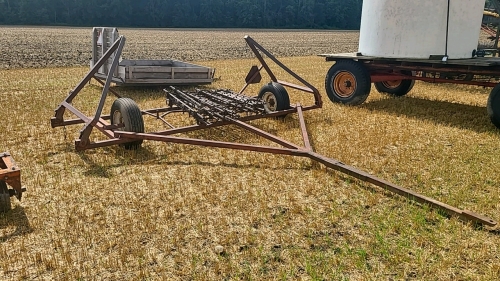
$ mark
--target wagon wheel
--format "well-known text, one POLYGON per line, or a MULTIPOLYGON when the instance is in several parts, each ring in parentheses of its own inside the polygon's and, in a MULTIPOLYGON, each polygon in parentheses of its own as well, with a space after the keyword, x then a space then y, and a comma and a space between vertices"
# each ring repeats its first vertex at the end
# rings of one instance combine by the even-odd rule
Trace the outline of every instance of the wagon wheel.
POLYGON ((7 185, 4 181, 0 181, 0 212, 6 212, 10 210, 11 210, 11 205, 10 194, 7 185))
POLYGON ((259 90, 258 98, 262 99, 265 102, 264 107, 267 113, 270 113, 278 111, 285 110, 290 108, 290 103, 289 96, 285 88, 281 84, 274 82, 265 85, 259 90))
POLYGON ((325 79, 325 86, 328 97, 333 102, 342 103, 348 105, 358 105, 363 103, 367 98, 370 92, 371 80, 369 73, 363 64, 356 61, 342 60, 335 63, 329 70, 325 79))
POLYGON ((500 129, 500 84, 497 84, 492 90, 489 96, 487 104, 487 111, 492 123, 498 128, 500 129))
MULTIPOLYGON (((111 124, 116 125, 120 125, 124 126, 119 128, 115 130, 134 132, 139 133, 144 133, 144 123, 143 119, 142 114, 138 106, 132 99, 128 98, 118 98, 113 102, 110 115, 111 117, 111 124)), ((135 140, 123 144, 124 148, 129 150, 133 149, 137 149, 142 145, 143 140, 135 140)))
MULTIPOLYGON (((404 79, 400 80, 396 80, 377 82, 374 83, 376 90, 381 93, 385 93, 396 96, 403 96, 410 92, 413 87, 415 83, 415 80, 409 79, 404 79)), ((411 72, 409 73, 404 72, 403 74, 410 74, 411 76, 411 72)))

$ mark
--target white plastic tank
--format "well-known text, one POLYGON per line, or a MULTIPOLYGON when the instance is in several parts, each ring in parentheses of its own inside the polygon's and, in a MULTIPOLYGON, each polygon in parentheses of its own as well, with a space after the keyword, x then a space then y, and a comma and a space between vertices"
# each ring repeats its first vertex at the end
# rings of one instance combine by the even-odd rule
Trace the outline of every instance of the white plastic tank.
POLYGON ((450 0, 448 32, 448 43, 446 49, 447 31, 448 0, 364 0, 363 4, 359 44, 359 52, 365 56, 371 56, 395 58, 428 58, 432 55, 443 55, 447 54, 449 59, 471 58, 473 50, 477 48, 485 0, 450 0))

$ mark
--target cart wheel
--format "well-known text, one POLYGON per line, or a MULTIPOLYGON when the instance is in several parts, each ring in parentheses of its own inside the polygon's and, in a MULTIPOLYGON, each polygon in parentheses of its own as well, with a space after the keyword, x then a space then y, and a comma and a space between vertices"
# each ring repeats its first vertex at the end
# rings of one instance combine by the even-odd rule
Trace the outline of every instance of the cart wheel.
POLYGON ((289 96, 285 88, 281 84, 274 82, 265 85, 259 90, 258 98, 262 99, 265 103, 264 107, 267 113, 284 110, 290 108, 290 103, 289 96))
POLYGON ((0 212, 6 212, 10 210, 11 210, 11 206, 10 195, 7 185, 4 181, 0 181, 0 212))
POLYGON ((415 80, 409 79, 404 79, 402 80, 395 80, 389 81, 375 82, 374 84, 377 91, 381 93, 385 93, 396 96, 403 96, 410 92, 413 87, 415 83, 415 80))
POLYGON ((342 103, 348 105, 358 105, 363 103, 367 98, 370 92, 371 84, 371 79, 369 73, 362 63, 348 60, 342 60, 335 63, 328 71, 325 81, 325 86, 328 97, 333 102, 342 103))
MULTIPOLYGON (((124 128, 116 129, 131 132, 144 133, 144 123, 143 119, 142 114, 138 106, 132 99, 128 98, 118 98, 113 102, 110 115, 111 117, 111 124, 115 125, 120 124, 124 124, 124 128)), ((142 145, 143 140, 137 140, 123 144, 125 149, 137 149, 142 145)))
POLYGON ((487 111, 492 123, 498 128, 500 129, 500 84, 497 84, 492 90, 489 96, 487 104, 487 111))

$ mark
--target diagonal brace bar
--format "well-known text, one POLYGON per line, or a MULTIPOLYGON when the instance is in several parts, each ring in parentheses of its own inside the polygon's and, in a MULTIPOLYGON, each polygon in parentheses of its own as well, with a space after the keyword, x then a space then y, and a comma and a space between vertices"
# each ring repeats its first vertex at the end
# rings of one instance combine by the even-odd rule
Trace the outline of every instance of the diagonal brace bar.
MULTIPOLYGON (((99 104, 94 117, 91 122, 86 124, 81 133, 80 138, 82 144, 85 145, 88 141, 93 127, 95 127, 100 119, 109 90, 112 79, 119 62, 122 51, 125 44, 125 37, 121 36, 114 44, 118 43, 118 46, 110 68, 103 88, 99 104)), ((104 127, 98 126, 99 130, 104 127)))
MULTIPOLYGON (((69 94, 64 101, 71 104, 73 100, 98 71, 101 66, 110 58, 117 49, 121 41, 125 39, 122 35, 108 50, 94 66, 86 75, 80 82, 69 94)), ((55 111, 55 116, 51 120, 51 125, 53 128, 64 122, 64 117, 65 108, 63 104, 60 104, 58 108, 55 111)), ((116 57, 119 57, 120 53, 117 53, 116 57)))
POLYGON ((264 48, 249 36, 248 35, 244 37, 247 44, 251 49, 254 53, 257 58, 270 77, 273 82, 277 82, 289 87, 309 92, 314 94, 315 102, 315 106, 321 107, 322 103, 321 96, 318 90, 304 79, 295 73, 264 48), (278 81, 276 77, 271 70, 259 52, 259 50, 280 67, 293 77, 299 81, 303 84, 310 89, 305 89, 303 87, 282 81, 278 81))

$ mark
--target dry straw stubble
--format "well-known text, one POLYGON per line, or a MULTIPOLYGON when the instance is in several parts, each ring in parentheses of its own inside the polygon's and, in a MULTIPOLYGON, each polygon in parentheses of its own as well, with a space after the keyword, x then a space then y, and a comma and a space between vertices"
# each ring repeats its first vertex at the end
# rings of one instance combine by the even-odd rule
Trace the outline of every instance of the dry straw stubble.
MULTIPOLYGON (((133 152, 111 147, 76 153, 72 141, 78 134, 79 126, 51 129, 48 121, 57 105, 87 71, 86 67, 0 70, 0 100, 5 118, 1 123, 0 145, 12 153, 23 169, 23 182, 29 189, 22 204, 15 203, 11 213, 0 216, 1 235, 0 260, 3 279, 37 279, 132 280, 193 279, 197 280, 244 279, 383 280, 387 279, 444 280, 456 279, 493 280, 500 275, 497 263, 500 242, 497 233, 481 230, 375 190, 366 184, 314 165, 307 160, 282 156, 150 142, 146 142, 141 150, 133 152)), ((284 62, 321 90, 325 103, 324 108, 306 113, 306 120, 314 145, 319 152, 370 172, 401 185, 454 205, 496 217, 500 210, 498 190, 499 132, 488 122, 484 107, 488 91, 481 88, 434 85, 419 83, 408 97, 395 99, 384 96, 373 91, 367 103, 358 107, 347 107, 331 104, 321 88, 329 64, 316 56, 283 58, 284 62)), ((246 72, 255 61, 251 59, 228 59, 202 62, 216 68, 221 79, 210 87, 239 89, 246 72)), ((300 144, 297 119, 292 115, 283 120, 258 120, 254 124, 300 144)), ((137 100, 143 108, 161 106, 165 102, 162 90, 144 89, 122 89, 123 94, 137 100)), ((263 141, 228 127, 197 134, 197 136, 267 144, 263 141)), ((90 84, 75 104, 90 113, 97 103, 100 88, 90 84)), ((311 99, 292 90, 292 101, 306 103, 311 99)), ((147 129, 152 131, 160 125, 148 118, 147 129)), ((188 122, 186 114, 172 121, 188 122)))

